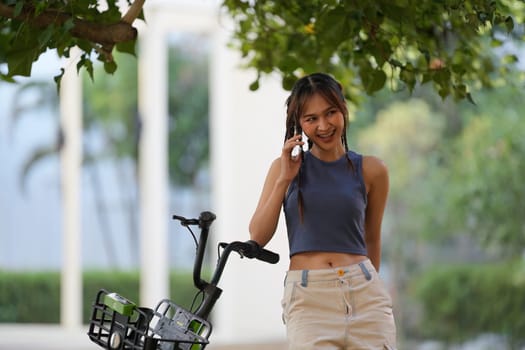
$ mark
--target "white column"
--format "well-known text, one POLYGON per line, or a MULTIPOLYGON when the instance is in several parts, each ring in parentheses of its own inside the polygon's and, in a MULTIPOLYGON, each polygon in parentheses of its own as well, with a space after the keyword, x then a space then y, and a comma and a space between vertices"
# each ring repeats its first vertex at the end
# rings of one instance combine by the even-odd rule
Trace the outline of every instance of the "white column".
MULTIPOLYGON (((214 33, 214 44, 212 55, 210 94, 211 98, 210 124, 211 130, 212 200, 218 219, 214 226, 212 240, 218 241, 249 240, 248 224, 254 211, 270 164, 280 154, 284 137, 285 115, 284 104, 287 94, 281 87, 279 77, 264 78, 260 89, 255 92, 249 91, 248 86, 256 77, 255 71, 238 69, 241 62, 239 53, 228 49, 226 44, 230 33, 221 28, 214 33)), ((284 223, 282 217, 278 229, 267 248, 281 254, 281 260, 277 265, 241 258, 233 253, 224 271, 220 286, 224 291, 216 306, 214 314, 214 339, 221 343, 280 342, 285 338, 281 315, 282 282, 289 261, 284 223)))
POLYGON ((71 58, 68 62, 61 82, 60 97, 60 111, 61 125, 64 138, 63 146, 60 154, 61 158, 62 214, 63 232, 61 290, 61 325, 69 328, 81 327, 82 322, 82 283, 81 252, 81 207, 80 203, 81 193, 82 134, 82 101, 81 80, 77 74, 76 63, 78 56, 78 50, 72 50, 71 58))
POLYGON ((157 24, 156 18, 158 14, 155 8, 147 13, 148 24, 141 32, 139 55, 139 107, 141 122, 141 135, 139 149, 140 234, 140 279, 140 303, 145 306, 153 306, 161 299, 169 296, 169 275, 167 227, 170 220, 168 209, 168 170, 167 166, 168 148, 167 68, 167 54, 165 34, 157 24))

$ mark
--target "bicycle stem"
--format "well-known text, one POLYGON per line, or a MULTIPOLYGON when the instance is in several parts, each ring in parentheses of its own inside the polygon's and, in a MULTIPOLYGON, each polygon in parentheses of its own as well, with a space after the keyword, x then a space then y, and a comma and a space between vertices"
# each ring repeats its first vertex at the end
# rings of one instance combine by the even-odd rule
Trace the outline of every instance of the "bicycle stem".
POLYGON ((208 283, 201 278, 202 266, 206 249, 207 242, 209 233, 209 229, 212 223, 216 217, 214 213, 208 212, 202 212, 199 217, 198 224, 201 229, 198 246, 196 259, 194 264, 193 277, 194 285, 200 290, 204 290, 204 289, 208 283))
POLYGON ((194 286, 204 293, 203 301, 195 313, 198 316, 207 319, 216 302, 223 291, 215 285, 217 284, 208 283, 201 278, 202 266, 204 258, 209 231, 210 226, 217 216, 210 212, 201 212, 198 222, 201 229, 201 233, 199 239, 197 254, 194 266, 193 276, 194 286))

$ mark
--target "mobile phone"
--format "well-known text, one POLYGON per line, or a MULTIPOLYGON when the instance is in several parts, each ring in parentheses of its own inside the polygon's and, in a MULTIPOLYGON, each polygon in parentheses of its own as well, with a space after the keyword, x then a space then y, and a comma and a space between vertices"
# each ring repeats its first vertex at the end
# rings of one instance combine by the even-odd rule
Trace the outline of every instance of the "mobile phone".
POLYGON ((303 152, 307 152, 309 149, 308 136, 302 131, 301 141, 305 142, 304 143, 302 146, 302 150, 303 152))
MULTIPOLYGON (((302 148, 301 150, 301 145, 295 145, 292 149, 292 158, 296 158, 301 154, 302 148)), ((294 125, 293 130, 293 134, 296 135, 300 132, 299 131, 296 125, 294 125)), ((302 136, 301 134, 301 137, 305 136, 301 129, 302 136)))

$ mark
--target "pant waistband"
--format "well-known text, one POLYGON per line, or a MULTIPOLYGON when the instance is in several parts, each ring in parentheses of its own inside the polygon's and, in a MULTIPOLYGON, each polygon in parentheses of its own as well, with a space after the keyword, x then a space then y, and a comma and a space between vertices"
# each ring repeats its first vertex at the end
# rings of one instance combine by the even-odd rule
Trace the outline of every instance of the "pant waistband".
POLYGON ((372 273, 375 269, 370 260, 366 259, 358 263, 346 266, 327 269, 299 270, 289 270, 286 274, 285 282, 300 282, 303 287, 307 286, 309 281, 326 281, 363 274, 368 281, 372 278, 372 273))

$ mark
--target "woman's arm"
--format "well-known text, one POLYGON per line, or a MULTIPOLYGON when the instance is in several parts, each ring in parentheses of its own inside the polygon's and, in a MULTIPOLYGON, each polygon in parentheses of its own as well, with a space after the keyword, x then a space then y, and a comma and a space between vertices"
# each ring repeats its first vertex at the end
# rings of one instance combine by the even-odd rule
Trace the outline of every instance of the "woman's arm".
POLYGON ((249 224, 250 238, 258 242, 261 246, 265 246, 273 236, 277 227, 282 203, 289 183, 278 180, 280 162, 277 158, 272 164, 268 172, 259 201, 255 211, 249 224))
POLYGON ((299 141, 301 135, 296 135, 286 141, 283 147, 281 156, 273 161, 267 175, 258 204, 249 225, 250 237, 262 246, 264 246, 269 242, 276 230, 283 201, 289 185, 298 172, 302 161, 300 156, 293 160, 290 155, 292 147, 298 144, 302 146, 303 142, 299 141))
POLYGON ((369 258, 377 271, 379 271, 381 260, 381 228, 384 211, 386 204, 389 188, 389 181, 388 170, 385 164, 378 158, 366 155, 363 159, 363 174, 367 190, 367 204, 365 222, 365 240, 369 258))

